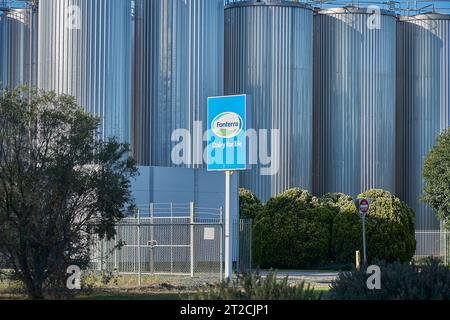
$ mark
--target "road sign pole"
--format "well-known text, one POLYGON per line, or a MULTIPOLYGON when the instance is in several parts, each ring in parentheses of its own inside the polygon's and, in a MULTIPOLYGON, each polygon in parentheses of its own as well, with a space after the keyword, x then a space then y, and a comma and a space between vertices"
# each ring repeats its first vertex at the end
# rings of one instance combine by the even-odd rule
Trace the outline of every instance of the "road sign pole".
POLYGON ((230 215, 231 210, 230 205, 231 207, 231 179, 232 171, 225 171, 226 178, 225 203, 225 279, 230 279, 232 275, 232 251, 233 253, 232 246, 233 244, 231 234, 231 213, 230 215))
POLYGON ((366 216, 364 213, 362 216, 362 225, 363 243, 363 259, 364 265, 367 265, 366 245, 366 216))
POLYGON ((366 217, 369 212, 370 204, 370 200, 366 199, 359 199, 355 200, 355 203, 359 212, 360 216, 362 220, 362 232, 363 252, 363 261, 364 265, 367 265, 367 261, 366 242, 366 217))

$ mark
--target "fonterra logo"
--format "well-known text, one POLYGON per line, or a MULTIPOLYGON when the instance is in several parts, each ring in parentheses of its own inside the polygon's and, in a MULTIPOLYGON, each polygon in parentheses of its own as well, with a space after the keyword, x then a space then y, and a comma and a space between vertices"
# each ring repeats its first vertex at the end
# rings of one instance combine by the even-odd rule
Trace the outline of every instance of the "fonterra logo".
POLYGON ((226 112, 219 115, 213 119, 212 124, 212 129, 215 135, 221 138, 232 138, 238 136, 241 132, 243 127, 242 118, 238 114, 231 112, 226 112))

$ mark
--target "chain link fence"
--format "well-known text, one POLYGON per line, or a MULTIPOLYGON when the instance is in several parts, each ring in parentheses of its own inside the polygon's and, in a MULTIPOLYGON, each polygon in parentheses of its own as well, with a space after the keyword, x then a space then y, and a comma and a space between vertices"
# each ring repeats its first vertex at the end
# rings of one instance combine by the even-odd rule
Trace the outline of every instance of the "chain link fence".
MULTIPOLYGON (((112 240, 95 240, 92 248, 91 269, 99 271, 109 271, 124 275, 137 275, 140 279, 141 275, 164 275, 214 278, 222 281, 224 269, 224 230, 222 208, 205 208, 195 207, 193 203, 186 205, 172 204, 151 204, 147 208, 140 208, 135 214, 124 219, 116 225, 117 236, 112 240)), ((234 235, 233 258, 237 271, 249 271, 251 267, 251 240, 252 220, 234 220, 232 226, 234 235)))
POLYGON ((416 231, 416 238, 417 244, 416 249, 415 260, 419 261, 431 256, 441 259, 445 264, 450 264, 450 232, 440 231, 416 231))

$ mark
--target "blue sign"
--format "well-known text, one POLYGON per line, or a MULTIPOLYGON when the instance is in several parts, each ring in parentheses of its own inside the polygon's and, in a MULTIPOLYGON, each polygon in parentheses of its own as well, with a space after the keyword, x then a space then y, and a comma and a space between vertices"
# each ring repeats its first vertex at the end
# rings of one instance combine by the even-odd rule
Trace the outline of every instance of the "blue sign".
POLYGON ((248 112, 248 107, 250 104, 250 96, 246 95, 241 95, 237 96, 213 97, 208 98, 208 160, 207 167, 209 171, 223 171, 248 170, 247 159, 247 147, 246 132, 249 125, 248 121, 249 117, 248 112))

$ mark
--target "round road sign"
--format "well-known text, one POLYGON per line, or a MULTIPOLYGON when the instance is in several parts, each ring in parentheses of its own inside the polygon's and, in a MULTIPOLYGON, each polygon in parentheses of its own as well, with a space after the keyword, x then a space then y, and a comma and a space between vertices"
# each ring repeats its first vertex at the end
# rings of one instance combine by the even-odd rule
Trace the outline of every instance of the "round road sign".
POLYGON ((360 212, 364 214, 368 213, 370 204, 369 205, 369 201, 365 199, 361 199, 363 200, 360 200, 359 206, 360 212))

